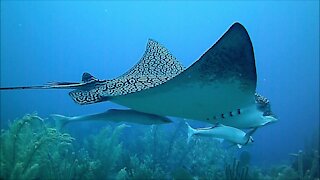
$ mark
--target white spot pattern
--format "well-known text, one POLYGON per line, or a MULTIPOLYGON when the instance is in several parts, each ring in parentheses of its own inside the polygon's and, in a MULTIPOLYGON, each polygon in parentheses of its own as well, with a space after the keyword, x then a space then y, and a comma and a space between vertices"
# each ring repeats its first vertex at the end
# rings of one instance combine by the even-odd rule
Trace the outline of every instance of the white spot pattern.
POLYGON ((103 97, 108 97, 124 95, 136 92, 157 86, 164 83, 174 77, 181 73, 185 69, 179 61, 174 57, 171 54, 168 50, 159 43, 155 41, 150 39, 148 42, 145 53, 144 54, 140 61, 127 72, 117 78, 110 80, 106 80, 105 84, 98 84, 95 88, 86 91, 82 90, 74 90, 68 94, 79 104, 90 104, 103 101, 103 97))

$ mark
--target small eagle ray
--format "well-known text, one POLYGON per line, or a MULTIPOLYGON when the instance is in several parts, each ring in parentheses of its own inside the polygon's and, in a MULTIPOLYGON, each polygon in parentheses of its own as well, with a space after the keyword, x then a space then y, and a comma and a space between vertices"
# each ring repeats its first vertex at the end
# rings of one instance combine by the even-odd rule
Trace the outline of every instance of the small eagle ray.
POLYGON ((89 104, 106 101, 110 101, 130 108, 139 112, 161 116, 170 116, 196 120, 214 124, 221 124, 238 128, 256 128, 278 120, 273 113, 268 99, 260 95, 256 91, 257 77, 253 47, 249 36, 245 28, 239 23, 234 23, 221 38, 196 61, 189 68, 184 68, 180 62, 164 47, 156 41, 149 39, 146 50, 140 61, 128 71, 119 77, 109 80, 100 80, 88 73, 84 73, 81 82, 53 82, 40 86, 33 86, 0 88, 0 90, 27 89, 74 89, 69 94, 75 102, 81 105, 89 104))

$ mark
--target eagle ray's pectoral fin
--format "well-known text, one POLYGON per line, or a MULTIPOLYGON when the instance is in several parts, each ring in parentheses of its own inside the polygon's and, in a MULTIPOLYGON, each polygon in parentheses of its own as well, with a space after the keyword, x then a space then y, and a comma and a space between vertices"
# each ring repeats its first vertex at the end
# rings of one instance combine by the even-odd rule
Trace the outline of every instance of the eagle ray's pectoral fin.
POLYGON ((88 90, 84 90, 79 89, 69 92, 69 94, 74 101, 75 102, 80 105, 86 105, 100 102, 107 101, 108 101, 113 98, 110 96, 102 96, 100 92, 97 91, 97 89, 88 90))

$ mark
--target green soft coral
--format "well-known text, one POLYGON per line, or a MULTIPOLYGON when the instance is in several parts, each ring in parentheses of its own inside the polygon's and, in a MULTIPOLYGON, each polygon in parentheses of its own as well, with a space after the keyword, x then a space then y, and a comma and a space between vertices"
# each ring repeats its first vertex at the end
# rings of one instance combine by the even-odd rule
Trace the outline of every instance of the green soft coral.
POLYGON ((34 176, 35 172, 39 170, 39 165, 36 163, 30 163, 33 157, 32 156, 28 156, 30 152, 34 151, 33 147, 37 146, 33 141, 39 132, 41 134, 41 129, 44 125, 42 119, 34 114, 35 115, 25 115, 22 119, 16 120, 12 123, 7 131, 2 130, 1 135, 0 162, 1 160, 1 177, 7 179, 25 179, 32 178, 31 175, 34 176))
POLYGON ((0 155, 1 169, 0 179, 35 179, 39 178, 52 179, 73 179, 76 175, 77 170, 75 154, 72 143, 74 139, 68 134, 63 134, 52 128, 47 127, 42 119, 35 114, 26 115, 22 118, 16 120, 10 125, 8 130, 2 130, 1 135, 1 144, 0 155))
POLYGON ((186 134, 183 122, 170 131, 167 127, 161 126, 151 126, 141 137, 137 137, 136 144, 140 145, 137 147, 131 147, 129 152, 131 159, 129 164, 125 169, 128 174, 129 179, 136 179, 143 175, 151 179, 156 179, 156 177, 160 177, 162 179, 172 179, 171 175, 179 169, 183 169, 190 174, 190 176, 196 177, 200 179, 221 179, 224 174, 223 164, 231 158, 230 152, 222 148, 217 141, 211 138, 204 138, 198 139, 196 138, 188 144, 186 138, 186 134))
POLYGON ((128 125, 122 124, 113 129, 109 126, 102 129, 99 134, 91 137, 85 143, 86 148, 91 152, 90 154, 91 158, 95 160, 94 163, 96 163, 96 167, 93 171, 95 179, 106 179, 114 175, 119 169, 116 169, 122 155, 123 154, 122 143, 119 142, 119 138, 124 128, 129 127, 128 125))
POLYGON ((126 168, 121 171, 123 172, 118 172, 123 174, 124 173, 123 170, 125 170, 127 175, 126 174, 127 179, 137 180, 146 179, 169 179, 164 177, 166 177, 166 174, 159 164, 155 165, 151 156, 148 156, 143 159, 140 159, 135 155, 131 157, 130 158, 129 168, 126 168))

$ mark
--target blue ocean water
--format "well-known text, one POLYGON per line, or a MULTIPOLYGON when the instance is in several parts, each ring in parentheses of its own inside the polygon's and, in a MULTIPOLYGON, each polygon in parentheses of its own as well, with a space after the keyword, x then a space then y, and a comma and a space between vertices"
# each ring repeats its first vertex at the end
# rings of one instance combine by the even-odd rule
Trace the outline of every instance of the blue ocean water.
MULTIPOLYGON (((253 43, 258 77, 257 91, 267 97, 271 102, 273 111, 280 118, 277 123, 261 128, 255 135, 254 145, 244 148, 251 153, 253 164, 261 166, 266 166, 274 164, 286 163, 290 158, 289 154, 300 151, 313 136, 319 137, 319 1, 287 1, 283 2, 269 1, 254 2, 250 1, 237 2, 155 1, 91 2, 81 1, 73 2, 1 1, 1 87, 36 85, 43 84, 49 81, 80 81, 83 72, 89 72, 101 79, 111 79, 127 71, 140 59, 144 51, 148 38, 154 39, 165 45, 176 58, 187 67, 197 60, 207 49, 213 45, 234 22, 240 22, 247 30, 253 43)), ((21 117, 27 113, 37 112, 39 116, 44 117, 54 113, 70 116, 102 112, 110 108, 117 108, 122 106, 107 102, 83 106, 75 104, 68 95, 69 90, 18 90, 16 91, 1 91, 1 128, 6 129, 9 121, 21 117)), ((90 127, 104 126, 105 122, 93 123, 75 124, 71 128, 83 137, 90 136, 90 127)), ((129 138, 134 141, 133 137, 129 138)))

